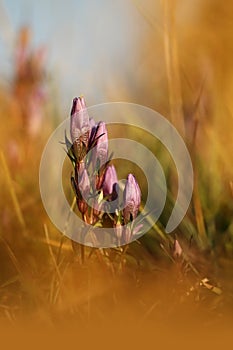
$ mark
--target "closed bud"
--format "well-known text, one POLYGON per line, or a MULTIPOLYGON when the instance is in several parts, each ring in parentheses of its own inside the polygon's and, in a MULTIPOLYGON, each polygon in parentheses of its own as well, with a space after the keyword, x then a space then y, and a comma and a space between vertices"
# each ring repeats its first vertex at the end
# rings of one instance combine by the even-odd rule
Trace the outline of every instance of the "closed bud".
POLYGON ((78 172, 78 189, 79 195, 77 199, 78 209, 79 207, 80 212, 83 214, 87 211, 88 207, 87 201, 89 193, 90 193, 90 183, 88 175, 87 170, 81 168, 78 172))
POLYGON ((127 180, 123 194, 124 202, 123 216, 126 224, 135 219, 137 215, 140 206, 141 200, 141 192, 138 184, 135 178, 132 174, 128 174, 127 180))
POLYGON ((108 166, 105 172, 103 184, 103 191, 104 197, 111 196, 113 193, 115 186, 113 185, 116 185, 118 181, 116 171, 114 166, 112 165, 110 166, 108 166))
POLYGON ((86 169, 84 169, 78 176, 78 186, 81 194, 84 199, 85 199, 90 192, 90 182, 88 174, 86 169))
POLYGON ((71 111, 71 116, 70 131, 72 143, 78 142, 80 143, 84 143, 87 148, 88 143, 90 127, 89 118, 85 102, 84 97, 73 98, 73 103, 71 111))
POLYGON ((94 164, 99 167, 100 167, 106 163, 108 158, 108 136, 106 126, 104 122, 99 122, 96 128, 95 137, 94 143, 95 141, 96 143, 94 151, 94 164))

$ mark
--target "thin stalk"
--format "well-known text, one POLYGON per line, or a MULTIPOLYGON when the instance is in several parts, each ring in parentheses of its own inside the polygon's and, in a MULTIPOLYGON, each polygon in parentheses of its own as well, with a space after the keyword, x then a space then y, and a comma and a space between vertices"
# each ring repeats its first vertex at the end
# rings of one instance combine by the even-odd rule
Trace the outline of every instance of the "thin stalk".
POLYGON ((44 230, 47 243, 49 251, 52 261, 54 265, 54 267, 59 279, 60 282, 62 278, 61 277, 60 271, 55 258, 52 248, 50 244, 50 241, 48 231, 46 224, 44 224, 44 230))
POLYGON ((76 197, 74 196, 72 203, 67 219, 65 223, 65 226, 63 234, 60 240, 60 242, 57 256, 56 260, 57 264, 59 264, 61 253, 62 247, 66 237, 66 231, 68 226, 71 213, 72 212, 73 212, 76 202, 76 197))
POLYGON ((16 215, 21 226, 24 232, 26 227, 24 219, 19 203, 15 190, 12 179, 11 178, 9 169, 3 152, 1 150, 0 154, 1 158, 1 161, 7 184, 7 186, 9 189, 16 215))
POLYGON ((163 0, 164 24, 164 49, 166 68, 167 77, 168 85, 169 101, 170 107, 171 121, 178 130, 183 137, 185 136, 185 132, 184 119, 182 105, 182 98, 180 76, 180 70, 178 53, 177 46, 176 24, 175 17, 176 4, 176 0, 172 1, 168 0, 163 0))

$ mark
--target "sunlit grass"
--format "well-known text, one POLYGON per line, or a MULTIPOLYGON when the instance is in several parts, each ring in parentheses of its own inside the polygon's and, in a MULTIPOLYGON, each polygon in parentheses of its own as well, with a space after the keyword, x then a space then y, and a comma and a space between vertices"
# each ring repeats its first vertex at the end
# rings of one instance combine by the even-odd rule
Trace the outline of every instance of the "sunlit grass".
MULTIPOLYGON (((185 71, 186 81, 182 74, 181 63, 183 55, 177 42, 179 30, 171 31, 176 22, 170 23, 174 9, 169 9, 168 1, 164 1, 163 17, 165 30, 162 34, 162 41, 164 45, 165 69, 168 87, 167 91, 171 120, 178 128, 184 137, 191 154, 195 175, 195 186, 192 201, 188 212, 182 223, 172 235, 168 235, 163 231, 174 203, 176 183, 175 171, 168 155, 158 143, 153 144, 151 139, 139 131, 133 131, 134 135, 154 152, 163 163, 169 187, 168 197, 164 211, 160 219, 144 237, 126 247, 111 249, 97 249, 85 247, 73 243, 59 232, 49 220, 43 208, 40 197, 38 181, 38 173, 40 158, 44 145, 56 118, 47 112, 53 110, 53 105, 43 109, 46 116, 37 135, 30 135, 24 126, 24 120, 18 112, 20 103, 12 92, 1 89, 1 142, 0 175, 1 197, 0 207, 1 213, 1 231, 0 252, 1 256, 0 279, 0 318, 11 323, 31 318, 39 323, 50 325, 60 324, 73 320, 85 323, 94 321, 105 322, 111 317, 116 319, 133 316, 139 325, 148 320, 174 318, 190 309, 196 318, 200 314, 207 318, 216 318, 216 323, 232 304, 233 287, 232 280, 233 235, 232 156, 232 107, 231 100, 224 110, 219 89, 201 88, 194 78, 194 83, 190 82, 192 75, 185 71), (182 249, 182 254, 178 257, 174 256, 174 244, 177 239, 182 249)), ((70 172, 70 168, 63 167, 64 186, 74 211, 75 203, 66 177, 70 172)), ((211 60, 209 69, 213 71, 216 64, 224 64, 224 56, 216 62, 211 60)), ((140 6, 140 11, 147 21, 153 22, 145 8, 140 6)), ((119 171, 122 177, 128 170, 125 163, 119 171)), ((147 192, 146 181, 141 179, 142 191, 147 192)), ((229 100, 228 92, 224 91, 225 101, 229 100)), ((148 92, 154 87, 148 84, 148 92)), ((140 169, 134 169, 140 176, 140 169)), ((64 225, 69 225, 69 217, 64 225)), ((149 50, 154 48, 152 43, 149 50)))

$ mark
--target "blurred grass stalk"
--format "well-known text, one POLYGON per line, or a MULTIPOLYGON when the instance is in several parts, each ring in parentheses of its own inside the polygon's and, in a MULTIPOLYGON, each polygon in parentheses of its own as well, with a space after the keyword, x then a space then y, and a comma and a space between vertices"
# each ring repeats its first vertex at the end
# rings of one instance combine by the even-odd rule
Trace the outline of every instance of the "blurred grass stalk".
MULTIPOLYGON (((184 139, 188 142, 185 130, 185 126, 182 94, 180 72, 180 66, 177 39, 177 29, 176 18, 177 0, 169 1, 171 0, 162 0, 163 20, 163 28, 162 32, 164 45, 165 66, 167 78, 170 110, 170 120, 184 139)), ((196 137, 198 122, 194 129, 193 142, 190 149, 194 168, 194 181, 193 204, 198 235, 199 237, 199 245, 203 248, 207 245, 207 235, 204 222, 204 218, 198 183, 198 173, 196 165, 196 137)), ((133 2, 146 21, 151 25, 154 30, 159 30, 160 28, 156 24, 154 19, 150 16, 142 5, 143 4, 133 0, 133 2)), ((172 191, 175 196, 176 190, 172 183, 172 191)), ((196 111, 192 118, 198 118, 198 112, 196 111)))
POLYGON ((26 227, 24 219, 19 203, 13 184, 7 164, 5 157, 2 151, 1 150, 0 155, 2 165, 3 173, 6 175, 4 176, 7 183, 7 186, 10 192, 11 197, 13 202, 13 204, 19 223, 23 230, 23 231, 25 235, 25 231, 26 227))
POLYGON ((178 52, 177 47, 176 22, 176 5, 177 1, 163 0, 163 18, 164 28, 163 32, 164 38, 164 51, 167 77, 170 108, 170 118, 172 123, 177 129, 181 135, 181 136, 185 137, 184 115, 183 116, 182 98, 180 76, 180 69, 178 52))
MULTIPOLYGON (((163 0, 164 38, 164 51, 165 57, 168 86, 171 120, 172 124, 176 127, 180 134, 185 140, 185 128, 181 88, 180 71, 179 56, 177 46, 176 16, 177 0, 172 1, 168 0, 163 0)), ((194 141, 193 157, 194 167, 194 183, 193 202, 197 227, 201 245, 205 245, 207 243, 202 206, 198 186, 198 173, 195 164, 195 139, 194 141)), ((196 129, 194 137, 196 139, 196 129)))

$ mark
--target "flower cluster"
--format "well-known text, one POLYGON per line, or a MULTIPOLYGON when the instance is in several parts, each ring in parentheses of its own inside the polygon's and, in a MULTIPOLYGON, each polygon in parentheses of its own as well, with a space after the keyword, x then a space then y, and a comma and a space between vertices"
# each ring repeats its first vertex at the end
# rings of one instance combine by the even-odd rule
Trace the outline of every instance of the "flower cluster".
POLYGON ((139 233, 141 225, 135 226, 133 222, 137 216, 141 200, 141 192, 138 183, 133 175, 129 174, 123 190, 122 200, 121 201, 120 190, 115 166, 110 164, 108 144, 108 135, 105 123, 101 121, 97 123, 89 117, 84 98, 80 97, 74 99, 71 111, 70 132, 72 144, 66 137, 67 153, 73 164, 75 174, 71 176, 71 181, 76 197, 77 205, 84 222, 91 225, 101 227, 114 227, 116 241, 120 244, 123 242, 128 243, 135 234, 139 233))

